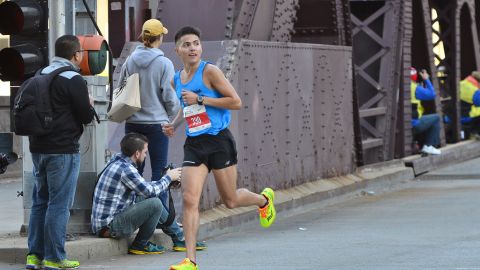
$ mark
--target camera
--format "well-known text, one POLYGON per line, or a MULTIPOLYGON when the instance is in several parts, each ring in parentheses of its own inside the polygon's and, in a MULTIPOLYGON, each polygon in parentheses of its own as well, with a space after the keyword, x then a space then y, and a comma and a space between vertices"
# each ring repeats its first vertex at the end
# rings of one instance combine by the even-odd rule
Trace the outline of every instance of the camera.
POLYGON ((2 174, 6 172, 7 166, 13 163, 18 159, 18 155, 16 153, 12 152, 7 154, 3 153, 0 153, 0 174, 2 174))
MULTIPOLYGON (((169 186, 169 188, 176 189, 180 188, 181 186, 181 182, 179 181, 172 181, 169 186)), ((175 167, 176 166, 172 163, 168 164, 164 169, 164 173, 163 174, 164 176, 169 169, 174 169, 175 167)))

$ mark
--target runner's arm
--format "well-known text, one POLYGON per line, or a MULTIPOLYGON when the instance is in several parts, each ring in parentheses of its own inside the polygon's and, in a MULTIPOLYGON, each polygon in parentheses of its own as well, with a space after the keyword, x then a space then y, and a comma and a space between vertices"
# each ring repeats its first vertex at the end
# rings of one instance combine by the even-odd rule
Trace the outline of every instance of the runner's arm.
POLYGON ((229 81, 228 81, 223 73, 217 66, 209 64, 205 68, 205 83, 207 87, 214 89, 220 93, 224 97, 218 98, 208 97, 204 97, 203 103, 206 105, 222 108, 233 110, 238 110, 241 108, 242 102, 236 91, 229 81))

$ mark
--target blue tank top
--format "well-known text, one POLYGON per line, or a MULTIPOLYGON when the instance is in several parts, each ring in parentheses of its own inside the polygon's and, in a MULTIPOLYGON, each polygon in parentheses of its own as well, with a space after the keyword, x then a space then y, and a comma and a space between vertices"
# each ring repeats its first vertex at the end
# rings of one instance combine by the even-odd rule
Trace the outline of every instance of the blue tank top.
MULTIPOLYGON (((175 88, 177 96, 180 100, 182 108, 186 107, 181 97, 182 88, 183 89, 190 91, 202 96, 215 98, 219 98, 224 97, 218 91, 209 88, 204 84, 203 79, 203 74, 205 67, 209 62, 201 61, 199 66, 192 79, 188 82, 186 84, 182 84, 181 80, 180 75, 181 70, 176 72, 174 78, 175 88)), ((228 127, 230 123, 231 118, 231 114, 230 110, 211 106, 205 105, 206 111, 209 118, 211 122, 211 126, 207 129, 201 130, 193 133, 188 130, 188 126, 186 129, 186 135, 191 137, 200 135, 205 134, 216 135, 222 130, 228 127)))

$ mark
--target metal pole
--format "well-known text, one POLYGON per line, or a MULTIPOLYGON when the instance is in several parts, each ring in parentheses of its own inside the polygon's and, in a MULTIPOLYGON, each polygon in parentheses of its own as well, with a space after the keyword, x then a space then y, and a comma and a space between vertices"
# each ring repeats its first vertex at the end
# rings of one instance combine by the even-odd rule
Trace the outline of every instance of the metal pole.
POLYGON ((51 60, 54 56, 54 46, 56 39, 66 33, 66 20, 65 1, 59 0, 61 1, 55 0, 48 0, 49 12, 49 59, 51 60))
POLYGON ((76 4, 76 3, 77 2, 73 1, 66 0, 65 3, 65 34, 69 34, 74 35, 76 34, 75 25, 76 4))

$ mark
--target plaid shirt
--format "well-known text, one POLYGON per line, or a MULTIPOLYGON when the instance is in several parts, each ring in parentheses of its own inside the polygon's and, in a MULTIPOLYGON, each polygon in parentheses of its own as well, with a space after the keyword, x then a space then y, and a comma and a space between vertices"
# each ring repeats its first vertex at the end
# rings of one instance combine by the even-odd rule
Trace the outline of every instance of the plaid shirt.
POLYGON ((137 169, 130 158, 120 153, 112 157, 97 183, 94 193, 91 220, 92 230, 95 234, 112 221, 115 215, 120 213, 135 203, 136 196, 139 195, 149 198, 158 196, 161 192, 166 191, 171 181, 170 177, 166 175, 159 181, 150 182, 146 182, 144 178, 139 174, 137 169))

